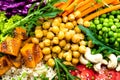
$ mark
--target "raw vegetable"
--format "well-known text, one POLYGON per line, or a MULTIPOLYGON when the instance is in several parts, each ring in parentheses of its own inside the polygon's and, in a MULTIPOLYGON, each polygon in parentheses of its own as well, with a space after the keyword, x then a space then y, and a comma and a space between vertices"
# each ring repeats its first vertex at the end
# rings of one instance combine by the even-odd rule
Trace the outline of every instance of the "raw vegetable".
POLYGON ((30 15, 28 15, 22 19, 21 20, 21 16, 20 19, 18 16, 14 16, 16 17, 12 16, 15 18, 15 21, 17 19, 20 21, 14 22, 10 19, 12 22, 13 23, 9 22, 9 25, 10 23, 9 27, 3 28, 5 29, 2 28, 0 32, 1 32, 0 37, 0 42, 1 42, 9 35, 11 34, 7 32, 9 32, 9 31, 14 29, 16 27, 20 25, 24 27, 27 31, 27 34, 29 34, 31 30, 34 26, 35 24, 36 26, 36 21, 40 18, 48 18, 55 17, 59 12, 60 14, 61 10, 59 10, 51 5, 55 4, 53 3, 60 1, 58 0, 59 1, 54 0, 50 0, 52 1, 48 2, 48 4, 46 4, 46 6, 42 8, 41 7, 37 7, 39 8, 37 9, 33 12, 29 11, 32 12, 28 14, 30 15), (27 24, 27 28, 26 26, 27 24))
POLYGON ((120 5, 114 5, 116 6, 111 6, 107 8, 103 9, 91 14, 92 15, 89 15, 82 19, 85 21, 87 21, 91 20, 96 17, 101 15, 102 14, 113 11, 113 10, 117 10, 120 9, 120 5))
POLYGON ((110 53, 115 53, 116 55, 120 55, 120 51, 118 51, 110 47, 103 44, 103 43, 96 39, 93 32, 87 28, 83 27, 85 26, 80 25, 78 26, 80 29, 81 30, 92 40, 93 44, 95 44, 99 46, 100 46, 98 50, 95 52, 98 53, 102 51, 107 50, 107 51, 110 55, 110 53))

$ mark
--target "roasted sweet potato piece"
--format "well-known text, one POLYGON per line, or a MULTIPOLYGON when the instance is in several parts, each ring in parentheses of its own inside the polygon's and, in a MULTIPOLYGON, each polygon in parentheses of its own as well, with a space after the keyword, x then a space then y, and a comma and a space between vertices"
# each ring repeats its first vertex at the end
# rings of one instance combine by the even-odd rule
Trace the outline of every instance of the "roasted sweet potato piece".
POLYGON ((14 66, 18 68, 19 67, 22 65, 22 60, 21 59, 22 57, 20 52, 18 55, 19 56, 9 56, 9 58, 11 62, 14 66))
POLYGON ((34 44, 30 43, 28 44, 26 44, 22 47, 21 52, 22 55, 24 59, 26 67, 29 67, 34 68, 36 65, 34 57, 34 44))
POLYGON ((42 60, 43 56, 42 52, 39 45, 35 44, 34 51, 34 56, 36 64, 40 62, 42 60))
POLYGON ((28 67, 35 67, 37 63, 38 63, 42 60, 43 56, 42 52, 39 45, 32 43, 26 43, 21 50, 22 55, 25 61, 25 65, 28 67))
POLYGON ((0 52, 11 55, 16 56, 17 56, 21 46, 21 40, 16 38, 8 37, 7 37, 5 41, 3 41, 0 45, 0 52))
POLYGON ((1 57, 0 58, 0 76, 1 76, 11 68, 11 64, 7 57, 5 56, 1 57))
POLYGON ((21 27, 17 27, 14 31, 14 37, 17 38, 22 39, 20 40, 25 40, 27 37, 26 30, 21 27))

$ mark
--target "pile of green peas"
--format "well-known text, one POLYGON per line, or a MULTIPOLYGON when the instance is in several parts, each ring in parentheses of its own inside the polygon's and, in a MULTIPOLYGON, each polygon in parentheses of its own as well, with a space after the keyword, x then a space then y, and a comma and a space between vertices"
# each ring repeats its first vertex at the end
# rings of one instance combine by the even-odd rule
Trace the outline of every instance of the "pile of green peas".
POLYGON ((106 45, 107 45, 117 50, 120 50, 120 10, 115 10, 108 13, 100 15, 102 16, 97 17, 94 19, 90 21, 90 28, 89 29, 93 31, 91 32, 94 32, 97 39, 102 42, 106 45))

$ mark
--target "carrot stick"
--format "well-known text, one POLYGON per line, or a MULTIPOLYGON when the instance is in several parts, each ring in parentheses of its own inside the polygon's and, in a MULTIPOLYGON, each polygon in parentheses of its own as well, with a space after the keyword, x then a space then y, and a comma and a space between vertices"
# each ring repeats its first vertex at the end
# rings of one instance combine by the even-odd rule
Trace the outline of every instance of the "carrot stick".
POLYGON ((115 4, 120 4, 120 1, 118 0, 114 0, 111 4, 117 5, 115 4))
POLYGON ((75 0, 69 0, 66 2, 67 3, 63 5, 59 8, 63 10, 64 10, 75 0))
MULTIPOLYGON (((100 8, 105 5, 104 3, 97 3, 91 7, 87 9, 81 13, 81 17, 83 17, 88 14, 92 12, 93 11, 98 10, 96 9, 100 8)), ((114 0, 104 0, 106 4, 108 4, 112 3, 114 0)))
POLYGON ((120 9, 120 5, 114 5, 116 6, 112 6, 101 10, 91 14, 91 15, 86 16, 88 17, 83 18, 84 21, 88 21, 91 20, 96 17, 101 15, 102 14, 106 13, 111 11, 120 9))
POLYGON ((91 2, 87 3, 89 4, 84 5, 76 10, 79 10, 81 12, 85 10, 90 7, 92 7, 92 5, 93 5, 97 2, 95 0, 91 0, 91 2))
POLYGON ((91 0, 87 0, 80 2, 76 7, 76 9, 83 6, 88 4, 91 0))
POLYGON ((64 4, 65 4, 65 2, 62 2, 54 4, 54 7, 58 7, 64 4))
POLYGON ((63 12, 62 16, 66 16, 74 11, 75 7, 79 1, 80 2, 84 0, 75 0, 73 3, 66 8, 64 14, 63 12))

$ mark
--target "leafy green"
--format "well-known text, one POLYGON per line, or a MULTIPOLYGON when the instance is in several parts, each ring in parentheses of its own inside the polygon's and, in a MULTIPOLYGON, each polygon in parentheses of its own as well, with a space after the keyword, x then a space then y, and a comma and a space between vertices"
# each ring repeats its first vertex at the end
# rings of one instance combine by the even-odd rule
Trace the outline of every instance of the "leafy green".
POLYGON ((92 39, 93 44, 95 44, 99 46, 100 46, 96 52, 99 53, 105 50, 109 53, 106 54, 110 53, 108 54, 112 53, 115 53, 116 55, 120 55, 120 51, 114 49, 110 47, 103 44, 103 43, 96 39, 93 32, 87 28, 83 27, 85 26, 80 25, 78 26, 80 30, 81 29, 89 38, 90 36, 91 41, 92 39))
POLYGON ((17 16, 13 16, 12 19, 13 17, 13 21, 11 18, 9 22, 8 20, 8 23, 7 23, 5 28, 1 30, 0 38, 0 42, 2 42, 7 36, 11 34, 10 32, 13 32, 13 29, 19 26, 21 26, 27 30, 27 34, 29 35, 31 31, 36 25, 37 20, 40 18, 49 18, 54 17, 61 12, 63 11, 58 9, 54 7, 53 8, 53 4, 59 1, 62 1, 60 0, 52 0, 48 2, 45 7, 39 7, 36 9, 34 10, 36 11, 31 11, 32 9, 28 12, 31 12, 25 17, 21 19, 17 16), (14 18, 15 17, 17 18, 14 18))
POLYGON ((69 67, 63 64, 61 60, 56 58, 54 59, 55 61, 55 65, 57 66, 55 66, 57 74, 58 80, 75 80, 77 78, 79 80, 81 79, 70 74, 69 70, 71 70, 76 69, 72 66, 69 66, 69 67))
POLYGON ((93 66, 94 65, 90 62, 89 61, 87 65, 86 63, 86 67, 88 68, 92 68, 93 66))

